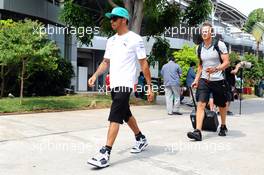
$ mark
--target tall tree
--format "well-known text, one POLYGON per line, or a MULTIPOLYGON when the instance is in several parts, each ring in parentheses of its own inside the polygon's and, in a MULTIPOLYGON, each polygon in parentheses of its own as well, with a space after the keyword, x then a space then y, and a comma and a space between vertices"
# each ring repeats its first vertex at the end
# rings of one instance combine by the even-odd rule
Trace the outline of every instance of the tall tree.
POLYGON ((21 65, 20 76, 19 74, 20 84, 20 104, 22 104, 24 85, 24 81, 28 79, 35 70, 39 68, 52 69, 56 69, 57 67, 56 61, 57 59, 58 48, 53 41, 49 41, 47 34, 43 32, 44 26, 40 23, 36 21, 27 20, 21 21, 14 24, 9 30, 5 30, 0 33, 0 47, 2 52, 7 54, 5 60, 21 65))
MULTIPOLYGON (((249 14, 248 19, 245 24, 244 27, 243 27, 246 32, 251 33, 252 33, 252 31, 255 25, 255 29, 257 27, 257 23, 261 22, 264 23, 264 10, 263 8, 259 8, 254 10, 249 14)), ((256 54, 258 58, 258 56, 260 40, 259 36, 253 35, 255 37, 257 46, 256 50, 256 54)))
MULTIPOLYGON (((129 22, 129 26, 131 30, 137 33, 142 33, 141 29, 144 29, 143 33, 148 36, 152 36, 159 35, 165 32, 165 27, 177 26, 181 22, 185 22, 188 24, 193 26, 198 24, 209 16, 211 6, 209 0, 198 0, 199 2, 194 3, 190 3, 190 5, 185 11, 180 8, 179 4, 174 1, 160 0, 108 0, 107 3, 105 1, 93 0, 65 0, 64 8, 61 14, 61 20, 69 26, 73 26, 78 27, 84 26, 85 27, 89 25, 89 27, 100 26, 100 31, 104 34, 111 35, 111 29, 109 24, 109 20, 105 20, 104 14, 110 11, 114 6, 119 6, 127 8, 130 14, 131 19, 129 22), (142 28, 142 23, 144 25, 142 28)), ((84 44, 91 44, 92 37, 94 36, 90 34, 86 34, 85 36, 77 36, 80 41, 84 44)))
MULTIPOLYGON (((5 85, 5 77, 8 73, 9 71, 8 66, 10 63, 10 58, 12 58, 14 54, 15 53, 11 50, 7 50, 5 49, 5 45, 0 45, 0 50, 1 50, 0 54, 0 58, 1 76, 1 91, 0 98, 2 98, 4 93, 5 85)), ((12 20, 0 20, 0 36, 3 36, 3 32, 10 29, 10 28, 14 26, 14 24, 12 20)), ((4 38, 0 38, 1 41, 4 38)))
POLYGON ((247 20, 243 28, 246 32, 251 33, 253 26, 258 22, 263 22, 264 24, 264 9, 262 8, 258 8, 260 9, 256 9, 252 11, 249 15, 247 20))
POLYGON ((190 4, 185 11, 185 12, 183 15, 183 21, 188 22, 186 23, 190 26, 195 26, 198 24, 199 24, 208 19, 208 15, 211 13, 212 5, 210 2, 212 0, 192 0, 190 4))
POLYGON ((264 23, 258 22, 253 26, 252 31, 253 32, 251 32, 255 39, 257 44, 256 53, 256 55, 259 59, 259 46, 263 38, 264 32, 264 23))

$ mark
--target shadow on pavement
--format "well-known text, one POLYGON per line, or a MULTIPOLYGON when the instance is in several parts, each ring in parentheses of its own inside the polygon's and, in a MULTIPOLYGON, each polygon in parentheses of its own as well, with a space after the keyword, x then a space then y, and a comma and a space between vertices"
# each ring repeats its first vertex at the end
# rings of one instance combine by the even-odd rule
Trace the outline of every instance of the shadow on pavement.
MULTIPOLYGON (((119 155, 126 156, 126 158, 118 160, 118 161, 113 162, 112 161, 110 166, 112 167, 116 165, 124 164, 125 163, 129 163, 133 161, 138 161, 150 164, 154 167, 158 167, 165 170, 169 171, 173 174, 186 174, 198 175, 198 173, 194 171, 190 170, 187 170, 183 168, 177 167, 177 166, 173 160, 172 162, 155 158, 156 156, 161 154, 165 154, 168 156, 175 156, 179 151, 180 150, 171 149, 170 147, 166 146, 150 145, 152 146, 147 147, 147 149, 140 153, 136 154, 130 154, 129 152, 130 148, 118 152, 119 155)), ((101 170, 99 169, 94 168, 90 170, 101 170)))
MULTIPOLYGON (((169 150, 171 149, 166 146, 161 146, 153 145, 149 146, 143 151, 141 153, 133 154, 129 152, 131 148, 126 149, 116 152, 120 155, 126 158, 122 159, 119 159, 121 160, 111 162, 111 167, 120 164, 129 163, 129 162, 137 160, 141 160, 143 161, 146 159, 150 159, 148 158, 154 157, 158 155, 166 153, 172 155, 174 155, 178 152, 174 150, 169 150)), ((96 171, 103 169, 103 168, 92 167, 91 170, 96 171)))
POLYGON ((127 163, 131 161, 133 161, 137 159, 141 160, 142 159, 146 159, 157 156, 158 155, 162 154, 167 153, 171 155, 174 155, 178 152, 174 150, 173 151, 169 148, 166 146, 150 145, 143 152, 136 154, 134 154, 129 153, 130 148, 122 151, 119 151, 118 154, 125 155, 124 153, 128 154, 128 155, 130 154, 130 156, 124 159, 119 160, 115 162, 112 162, 111 165, 119 164, 123 163, 127 163))
MULTIPOLYGON (((222 137, 228 139, 233 138, 231 139, 237 138, 244 137, 247 135, 241 131, 237 130, 228 130, 227 135, 228 136, 222 137)), ((216 132, 205 132, 204 130, 203 135, 203 140, 205 140, 216 137, 221 137, 219 136, 218 135, 218 131, 216 132)))

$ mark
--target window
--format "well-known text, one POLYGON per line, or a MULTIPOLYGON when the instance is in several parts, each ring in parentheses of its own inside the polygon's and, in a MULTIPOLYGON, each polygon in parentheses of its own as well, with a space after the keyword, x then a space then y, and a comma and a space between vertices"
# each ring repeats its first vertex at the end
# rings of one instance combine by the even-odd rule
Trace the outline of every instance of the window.
POLYGON ((49 2, 55 5, 60 6, 63 2, 64 4, 64 0, 46 0, 49 2))

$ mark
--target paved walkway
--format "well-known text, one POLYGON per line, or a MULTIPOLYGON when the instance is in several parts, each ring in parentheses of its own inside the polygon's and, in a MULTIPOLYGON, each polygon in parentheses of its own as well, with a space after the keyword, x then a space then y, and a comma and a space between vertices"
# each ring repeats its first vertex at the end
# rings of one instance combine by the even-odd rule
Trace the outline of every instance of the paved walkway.
MULTIPOLYGON (((122 175, 127 174, 132 175, 139 174, 152 175, 161 174, 198 175, 250 175, 263 175, 264 169, 264 143, 263 139, 264 127, 264 99, 255 99, 243 101, 243 116, 236 115, 228 118, 229 133, 227 137, 218 137, 217 133, 207 132, 203 132, 204 140, 201 142, 192 142, 185 136, 188 131, 192 130, 189 115, 191 108, 184 106, 182 107, 184 115, 180 116, 168 116, 163 105, 132 107, 132 111, 136 117, 143 132, 147 137, 149 141, 149 148, 140 154, 132 155, 128 152, 134 143, 134 137, 126 125, 122 126, 111 156, 111 166, 105 169, 97 170, 86 164, 87 159, 94 155, 105 142, 108 124, 107 120, 109 109, 67 112, 0 116, 0 175, 91 175, 95 174, 106 175, 122 175)), ((237 113, 238 111, 238 103, 232 104, 232 110, 237 113)))

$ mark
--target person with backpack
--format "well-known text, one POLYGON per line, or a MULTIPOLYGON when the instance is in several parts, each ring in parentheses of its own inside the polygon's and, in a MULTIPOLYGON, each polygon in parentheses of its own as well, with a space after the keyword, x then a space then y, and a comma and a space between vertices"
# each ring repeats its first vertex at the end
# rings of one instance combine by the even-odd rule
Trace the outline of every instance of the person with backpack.
POLYGON ((219 106, 219 110, 221 117, 221 125, 220 130, 218 136, 226 136, 227 131, 226 122, 226 110, 227 94, 227 90, 226 83, 224 77, 223 72, 229 65, 229 57, 227 48, 224 42, 217 40, 213 40, 212 36, 213 32, 213 28, 211 24, 205 21, 201 28, 201 33, 203 41, 198 47, 197 52, 198 57, 200 62, 199 63, 195 80, 191 86, 197 88, 197 100, 198 102, 196 114, 196 129, 192 132, 187 133, 188 138, 193 139, 196 141, 202 141, 202 136, 201 131, 203 123, 206 105, 209 101, 210 93, 212 93, 215 105, 219 106))

